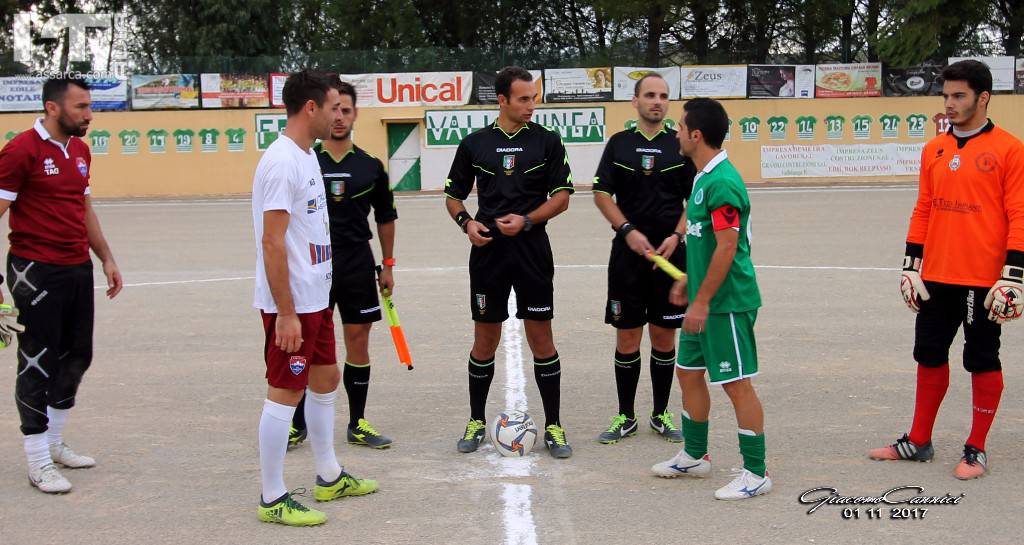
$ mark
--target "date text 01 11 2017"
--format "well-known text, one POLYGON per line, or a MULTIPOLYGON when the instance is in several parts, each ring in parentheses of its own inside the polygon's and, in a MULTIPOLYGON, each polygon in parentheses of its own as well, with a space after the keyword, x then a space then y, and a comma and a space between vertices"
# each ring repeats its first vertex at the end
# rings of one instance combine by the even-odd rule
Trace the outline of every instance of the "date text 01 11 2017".
POLYGON ((946 493, 941 496, 925 496, 923 487, 907 485, 892 488, 877 496, 847 496, 840 494, 835 487, 818 487, 804 491, 799 497, 799 503, 811 506, 806 514, 811 515, 824 505, 834 505, 843 506, 841 513, 842 519, 858 519, 863 518, 871 520, 884 518, 897 519, 923 519, 929 510, 926 506, 945 505, 958 505, 965 496, 964 492, 956 495, 946 493), (903 506, 890 508, 887 518, 880 505, 903 506), (873 506, 862 511, 859 506, 873 506))

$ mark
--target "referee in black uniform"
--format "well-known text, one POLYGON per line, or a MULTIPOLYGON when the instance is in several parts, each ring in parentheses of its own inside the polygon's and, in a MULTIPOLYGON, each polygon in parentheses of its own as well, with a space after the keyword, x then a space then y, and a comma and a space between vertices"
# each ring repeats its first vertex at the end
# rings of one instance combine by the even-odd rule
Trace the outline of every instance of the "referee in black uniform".
POLYGON ((601 443, 610 444, 637 433, 638 424, 634 409, 634 400, 641 372, 640 348, 644 324, 648 325, 651 343, 650 370, 653 394, 653 408, 649 422, 650 428, 670 442, 681 442, 682 438, 667 407, 672 386, 675 364, 675 336, 686 309, 669 303, 668 297, 673 281, 668 275, 654 268, 644 255, 654 251, 685 271, 685 226, 684 201, 689 198, 695 174, 694 164, 680 154, 676 131, 664 125, 669 103, 669 87, 658 73, 650 73, 637 81, 632 102, 638 113, 637 127, 619 132, 609 139, 596 173, 593 188, 595 203, 616 233, 612 243, 608 271, 608 294, 604 320, 616 329, 616 347, 614 363, 619 409, 609 428, 598 436, 601 443))
POLYGON ((534 356, 534 372, 545 413, 544 443, 555 458, 568 458, 572 453, 559 419, 561 366, 552 336, 554 263, 545 225, 547 221, 566 210, 573 188, 567 153, 558 134, 530 121, 534 110, 536 89, 529 71, 519 67, 506 67, 498 73, 495 84, 499 105, 499 118, 490 126, 477 130, 463 139, 457 149, 445 187, 447 211, 472 242, 469 265, 471 290, 470 302, 474 326, 474 342, 468 364, 471 417, 457 446, 460 452, 475 452, 485 435, 485 403, 494 372, 495 353, 500 339, 502 323, 508 317, 507 306, 511 288, 516 293, 517 318, 524 320, 525 334, 534 356), (463 203, 476 183, 479 204, 476 216, 469 215, 463 203))
MULTIPOLYGON (((346 435, 349 443, 377 448, 388 448, 393 441, 376 431, 364 416, 370 373, 368 342, 372 323, 380 321, 382 314, 377 292, 385 289, 393 292, 395 285, 393 277, 396 209, 388 177, 380 160, 354 145, 351 136, 357 114, 355 89, 349 83, 340 82, 335 86, 341 96, 341 117, 332 129, 331 138, 314 146, 326 188, 333 265, 330 304, 337 307, 341 317, 346 354, 342 380, 349 400, 350 418, 346 435), (379 278, 375 278, 376 262, 369 242, 373 237, 367 218, 372 206, 383 258, 379 278)), ((294 415, 289 444, 296 447, 305 437, 304 396, 294 415)))

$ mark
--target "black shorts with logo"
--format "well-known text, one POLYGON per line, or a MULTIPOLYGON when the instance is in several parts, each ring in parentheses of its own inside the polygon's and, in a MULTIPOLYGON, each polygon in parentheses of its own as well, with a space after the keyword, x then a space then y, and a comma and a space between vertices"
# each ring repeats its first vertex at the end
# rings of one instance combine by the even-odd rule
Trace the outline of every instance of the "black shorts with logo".
POLYGON ((480 247, 472 247, 469 260, 470 282, 470 303, 473 320, 490 323, 499 323, 508 318, 508 302, 511 288, 516 292, 516 317, 520 319, 537 320, 551 320, 553 316, 553 284, 554 268, 552 252, 547 234, 543 227, 538 226, 528 232, 522 232, 514 237, 505 237, 492 228, 494 239, 487 245, 480 247))
POLYGON ((927 301, 922 301, 915 325, 915 343, 913 353, 916 362, 927 367, 937 367, 949 362, 949 351, 959 328, 963 324, 964 334, 963 365, 966 370, 973 373, 1002 370, 999 357, 1001 326, 987 318, 988 311, 983 304, 990 288, 943 284, 925 281, 925 285, 931 298, 927 301))
MULTIPOLYGON (((613 239, 608 268, 608 295, 606 303, 605 323, 619 329, 630 329, 640 327, 648 323, 665 328, 680 328, 686 308, 671 304, 668 299, 673 279, 660 269, 652 269, 652 263, 645 258, 631 251, 621 237, 617 236, 613 239)), ((685 271, 685 246, 679 245, 668 260, 681 270, 685 271)))
POLYGON ((360 324, 380 321, 382 317, 375 271, 376 262, 369 241, 347 245, 337 245, 332 247, 332 285, 330 295, 330 304, 332 309, 337 305, 343 324, 360 324))

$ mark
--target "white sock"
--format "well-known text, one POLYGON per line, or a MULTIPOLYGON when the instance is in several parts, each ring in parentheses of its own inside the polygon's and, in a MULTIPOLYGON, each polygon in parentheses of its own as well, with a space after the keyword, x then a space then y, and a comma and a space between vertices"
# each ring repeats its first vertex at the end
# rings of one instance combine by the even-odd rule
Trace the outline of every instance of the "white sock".
POLYGON ((259 425, 259 450, 262 490, 262 497, 264 502, 270 502, 284 495, 287 491, 284 481, 284 462, 286 454, 290 428, 295 407, 279 404, 269 400, 265 401, 259 425))
POLYGON ((334 431, 336 391, 325 393, 317 393, 307 389, 306 393, 305 414, 308 436, 313 454, 317 475, 329 483, 337 479, 341 472, 341 467, 338 462, 334 448, 334 431))
POLYGON ((48 425, 48 429, 46 433, 49 441, 49 445, 54 447, 59 446, 62 442, 62 435, 70 409, 57 409, 51 406, 47 406, 48 425))
POLYGON ((38 469, 53 462, 49 450, 48 436, 46 432, 42 433, 24 436, 24 448, 30 470, 38 469))

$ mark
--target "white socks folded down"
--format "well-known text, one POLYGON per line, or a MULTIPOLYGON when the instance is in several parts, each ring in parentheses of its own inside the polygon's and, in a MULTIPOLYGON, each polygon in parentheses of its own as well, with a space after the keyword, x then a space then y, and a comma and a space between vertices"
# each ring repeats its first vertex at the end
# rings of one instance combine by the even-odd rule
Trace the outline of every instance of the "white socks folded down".
POLYGON ((24 449, 30 470, 38 469, 52 462, 50 451, 51 446, 55 447, 63 443, 62 435, 70 409, 56 409, 47 405, 48 427, 47 432, 24 436, 24 449))
MULTIPOLYGON (((295 407, 280 404, 266 399, 259 425, 259 445, 262 491, 262 497, 265 504, 273 501, 285 494, 288 490, 284 482, 284 462, 287 450, 288 438, 295 407)), ((336 392, 324 393, 317 393, 307 390, 305 413, 309 441, 313 452, 317 475, 326 481, 333 482, 342 472, 334 450, 334 423, 336 392)))

